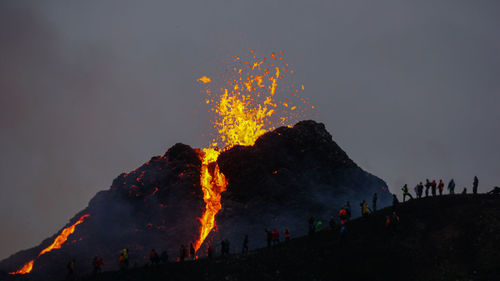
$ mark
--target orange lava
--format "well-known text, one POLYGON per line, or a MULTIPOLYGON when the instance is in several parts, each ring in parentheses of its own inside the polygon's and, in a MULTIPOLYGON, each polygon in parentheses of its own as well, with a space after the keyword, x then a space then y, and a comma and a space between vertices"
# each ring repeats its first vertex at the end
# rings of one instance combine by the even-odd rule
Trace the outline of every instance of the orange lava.
POLYGON ((31 272, 33 267, 34 261, 35 260, 32 260, 27 263, 20 269, 14 272, 13 272, 8 273, 12 275, 19 274, 26 274, 31 272))
MULTIPOLYGON (((85 218, 90 217, 90 214, 85 214, 76 222, 72 225, 63 229, 61 233, 55 238, 54 242, 39 253, 38 258, 42 255, 55 249, 60 249, 62 246, 67 240, 69 235, 70 235, 75 232, 75 227, 83 222, 85 218)), ((24 264, 22 268, 14 272, 13 272, 8 273, 12 275, 17 274, 26 274, 31 272, 33 267, 34 261, 35 260, 32 260, 25 264, 24 264)))
POLYGON ((221 193, 226 190, 227 183, 216 162, 221 151, 217 147, 221 146, 226 150, 236 145, 250 146, 254 144, 257 139, 267 131, 274 129, 276 125, 288 125, 292 119, 302 114, 304 110, 310 106, 307 100, 300 98, 297 94, 300 89, 294 89, 293 85, 280 88, 281 80, 293 73, 288 64, 282 61, 282 57, 277 58, 275 54, 271 54, 273 60, 256 56, 252 50, 251 56, 245 60, 236 56, 228 80, 226 76, 222 87, 213 85, 212 79, 204 75, 197 80, 205 86, 205 92, 208 96, 205 102, 211 106, 211 110, 216 116, 212 123, 217 133, 209 147, 204 149, 200 156, 202 163, 200 182, 203 190, 206 209, 200 220, 201 224, 200 235, 195 244, 195 250, 199 249, 208 235, 216 225, 215 216, 221 208, 221 193), (275 99, 280 90, 288 92, 290 97, 278 100, 275 99), (305 104, 300 106, 292 105, 294 99, 305 104))

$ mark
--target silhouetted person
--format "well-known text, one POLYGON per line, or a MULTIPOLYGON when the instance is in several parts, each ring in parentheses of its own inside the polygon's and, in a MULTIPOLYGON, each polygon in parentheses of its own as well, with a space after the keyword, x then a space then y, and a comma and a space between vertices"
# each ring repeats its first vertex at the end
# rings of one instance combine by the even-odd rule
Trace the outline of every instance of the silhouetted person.
POLYGON ((228 239, 226 237, 225 241, 224 246, 225 244, 225 253, 228 254, 230 253, 230 243, 228 239))
POLYGON ((309 235, 310 236, 314 235, 315 229, 315 220, 313 216, 311 216, 308 221, 309 235))
POLYGON ((316 224, 316 232, 318 232, 322 230, 322 226, 323 224, 321 220, 318 220, 316 224))
POLYGON ((374 213, 377 209, 377 193, 374 193, 372 200, 372 207, 374 213))
POLYGON ((432 196, 436 196, 436 194, 437 184, 435 180, 433 180, 431 184, 432 196))
POLYGON ((213 248, 209 245, 207 249, 207 257, 210 259, 212 259, 213 255, 213 248))
POLYGON ((412 195, 410 194, 406 183, 402 188, 403 194, 403 202, 405 202, 406 195, 407 196, 409 196, 411 200, 412 199, 413 199, 412 195))
POLYGON ((163 263, 167 263, 169 259, 167 251, 163 251, 160 256, 161 262, 163 263))
POLYGON ((443 192, 444 188, 444 181, 443 183, 442 179, 440 179, 438 186, 439 195, 441 196, 443 192))
POLYGON ((154 249, 152 249, 150 253, 150 260, 152 265, 158 265, 160 261, 160 259, 158 255, 154 249))
POLYGON ((267 242, 267 247, 270 248, 272 244, 272 237, 273 239, 272 233, 269 229, 265 229, 267 242))
POLYGON ((272 239, 273 245, 278 245, 279 243, 279 233, 277 229, 275 228, 274 227, 272 234, 272 239))
POLYGON ((222 241, 221 239, 221 256, 224 256, 225 254, 226 247, 224 238, 222 241))
POLYGON ((332 230, 335 229, 336 224, 335 220, 333 216, 332 215, 329 221, 329 225, 332 230))
POLYGON ((427 198, 429 194, 429 190, 431 186, 431 184, 429 180, 430 179, 426 179, 425 190, 425 195, 427 198))
POLYGON ((395 212, 399 204, 399 200, 398 200, 396 195, 394 194, 393 193, 392 208, 393 212, 395 212))
POLYGON ((290 239, 290 233, 289 229, 285 227, 284 232, 284 234, 283 232, 285 238, 285 242, 288 242, 290 239))
POLYGON ((72 259, 67 265, 68 274, 67 275, 67 280, 74 280, 75 274, 74 276, 75 266, 75 259, 72 259))
POLYGON ((422 198, 424 186, 423 185, 421 181, 417 186, 417 196, 419 199, 422 198))
POLYGON ((93 270, 93 274, 95 275, 101 272, 102 270, 103 261, 101 257, 95 256, 92 262, 93 270))
POLYGON ((350 220, 352 212, 351 213, 351 208, 350 203, 351 202, 347 201, 345 207, 345 209, 347 213, 347 220, 350 220))
POLYGON ((455 184, 454 179, 451 179, 448 185, 449 194, 452 195, 454 195, 455 184))
POLYGON ((190 252, 189 250, 191 260, 195 260, 195 250, 192 243, 190 243, 190 252))
POLYGON ((179 261, 182 262, 185 260, 187 254, 187 250, 184 244, 182 244, 179 251, 179 261))
POLYGON ((244 238, 242 249, 242 253, 244 254, 248 253, 248 235, 245 235, 244 238))
POLYGON ((360 204, 362 216, 365 217, 367 217, 369 214, 370 213, 368 205, 364 199, 360 204))
POLYGON ((472 194, 477 194, 479 180, 478 182, 478 179, 476 175, 474 178, 472 192, 474 193, 472 194))
POLYGON ((460 194, 467 194, 467 189, 468 188, 464 187, 462 193, 460 194))

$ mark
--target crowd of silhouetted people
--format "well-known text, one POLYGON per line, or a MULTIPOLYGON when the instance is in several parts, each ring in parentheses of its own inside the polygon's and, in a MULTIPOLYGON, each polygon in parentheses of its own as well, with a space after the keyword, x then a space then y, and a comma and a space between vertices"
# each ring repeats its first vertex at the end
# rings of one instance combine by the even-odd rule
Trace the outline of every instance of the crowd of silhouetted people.
MULTIPOLYGON (((426 179, 424 183, 420 182, 413 188, 414 194, 411 193, 406 183, 401 189, 404 203, 408 199, 418 199, 431 196, 432 197, 445 195, 445 183, 441 178, 439 181, 426 179)), ((348 200, 340 209, 338 215, 338 225, 334 216, 331 216, 328 225, 329 229, 338 229, 341 240, 346 234, 347 226, 352 214, 351 206, 348 200)), ((277 228, 269 229, 265 229, 265 237, 268 248, 273 248, 279 245, 283 242, 288 242, 291 238, 290 230, 285 226, 282 232, 284 239, 280 240, 280 233, 277 228)), ((384 222, 385 228, 389 231, 394 231, 399 223, 400 218, 397 214, 398 206, 400 202, 396 195, 393 194, 391 214, 386 216, 384 222)), ((176 261, 181 262, 188 260, 198 260, 197 251, 191 242, 188 249, 184 244, 180 246, 179 255, 176 261)), ((366 200, 362 200, 359 204, 362 218, 366 218, 372 213, 377 212, 377 202, 378 198, 377 193, 373 193, 371 208, 366 200)), ((169 263, 169 257, 166 250, 159 255, 153 248, 150 253, 150 265, 155 266, 161 264, 169 263)), ((307 222, 308 226, 308 235, 312 237, 318 232, 323 229, 323 221, 310 216, 307 222)), ((118 261, 120 270, 125 272, 129 267, 129 249, 122 249, 120 253, 118 261)), ((102 270, 104 263, 102 257, 96 255, 92 260, 93 274, 99 274, 102 270)), ((230 251, 230 243, 227 238, 221 239, 219 252, 221 257, 229 255, 230 251)), ((75 259, 71 259, 67 266, 68 271, 67 280, 73 280, 75 275, 75 259)), ((241 254, 246 255, 249 249, 249 236, 245 233, 243 240, 241 254)), ((447 185, 448 195, 455 195, 456 184, 454 179, 450 179, 447 185)), ((216 253, 211 243, 206 246, 206 254, 207 258, 212 259, 216 253)), ((472 194, 477 194, 479 181, 476 175, 472 183, 472 194)), ((495 188, 486 194, 500 194, 500 187, 493 187, 495 188)), ((461 194, 467 194, 467 188, 463 187, 461 194)))

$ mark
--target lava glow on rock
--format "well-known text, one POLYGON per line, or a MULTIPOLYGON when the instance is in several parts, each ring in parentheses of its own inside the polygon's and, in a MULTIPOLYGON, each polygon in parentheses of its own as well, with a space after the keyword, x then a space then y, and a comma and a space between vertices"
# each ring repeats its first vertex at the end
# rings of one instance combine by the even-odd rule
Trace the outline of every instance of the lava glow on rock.
MULTIPOLYGON (((229 69, 229 76, 219 83, 204 75, 197 80, 204 86, 204 91, 207 95, 206 104, 211 105, 210 111, 215 112, 215 119, 212 124, 217 133, 209 147, 201 150, 200 157, 202 164, 200 182, 203 190, 206 207, 204 214, 200 219, 201 224, 200 235, 195 244, 195 250, 199 249, 208 235, 216 225, 215 216, 221 208, 221 193, 226 190, 226 179, 220 171, 216 161, 221 151, 217 147, 222 146, 224 151, 236 145, 250 146, 254 144, 258 137, 277 126, 287 125, 302 115, 304 111, 310 108, 314 109, 307 100, 298 96, 299 86, 297 87, 293 84, 281 86, 283 80, 293 73, 289 65, 283 61, 283 52, 278 58, 275 53, 271 53, 272 60, 255 55, 252 50, 246 60, 236 57, 229 69), (279 91, 286 92, 288 97, 276 98, 279 91), (298 105, 291 105, 297 101, 298 105)), ((305 89, 302 84, 301 90, 305 89)))
MULTIPOLYGON (((46 253, 51 251, 55 249, 60 249, 67 240, 69 235, 75 232, 75 227, 80 224, 83 223, 86 218, 91 216, 90 214, 86 214, 81 216, 79 220, 70 226, 63 229, 61 233, 55 238, 52 244, 41 251, 38 256, 39 257, 46 253)), ((8 273, 12 275, 19 274, 26 274, 31 272, 34 264, 34 260, 32 260, 27 263, 20 269, 14 272, 8 273)))

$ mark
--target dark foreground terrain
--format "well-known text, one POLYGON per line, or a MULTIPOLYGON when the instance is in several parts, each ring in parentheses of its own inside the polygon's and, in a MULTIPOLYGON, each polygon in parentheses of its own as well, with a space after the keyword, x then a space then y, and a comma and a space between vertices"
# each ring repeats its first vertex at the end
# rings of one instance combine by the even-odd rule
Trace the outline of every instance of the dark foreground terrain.
MULTIPOLYGON (((202 259, 194 262, 172 263, 155 267, 147 267, 131 269, 126 272, 106 272, 94 277, 82 278, 86 280, 256 280, 424 280, 500 280, 500 196, 478 195, 456 195, 413 200, 398 206, 400 222, 395 232, 387 231, 384 225, 385 216, 391 214, 391 207, 381 210, 367 218, 360 218, 349 222, 345 239, 340 239, 338 230, 325 229, 312 237, 300 237, 270 249, 265 248, 251 252, 247 255, 233 254, 227 257, 218 257, 212 260, 202 259)), ((231 241, 231 252, 240 251, 241 241, 231 241)), ((250 239, 265 239, 264 230, 261 237, 250 237, 250 239)))

